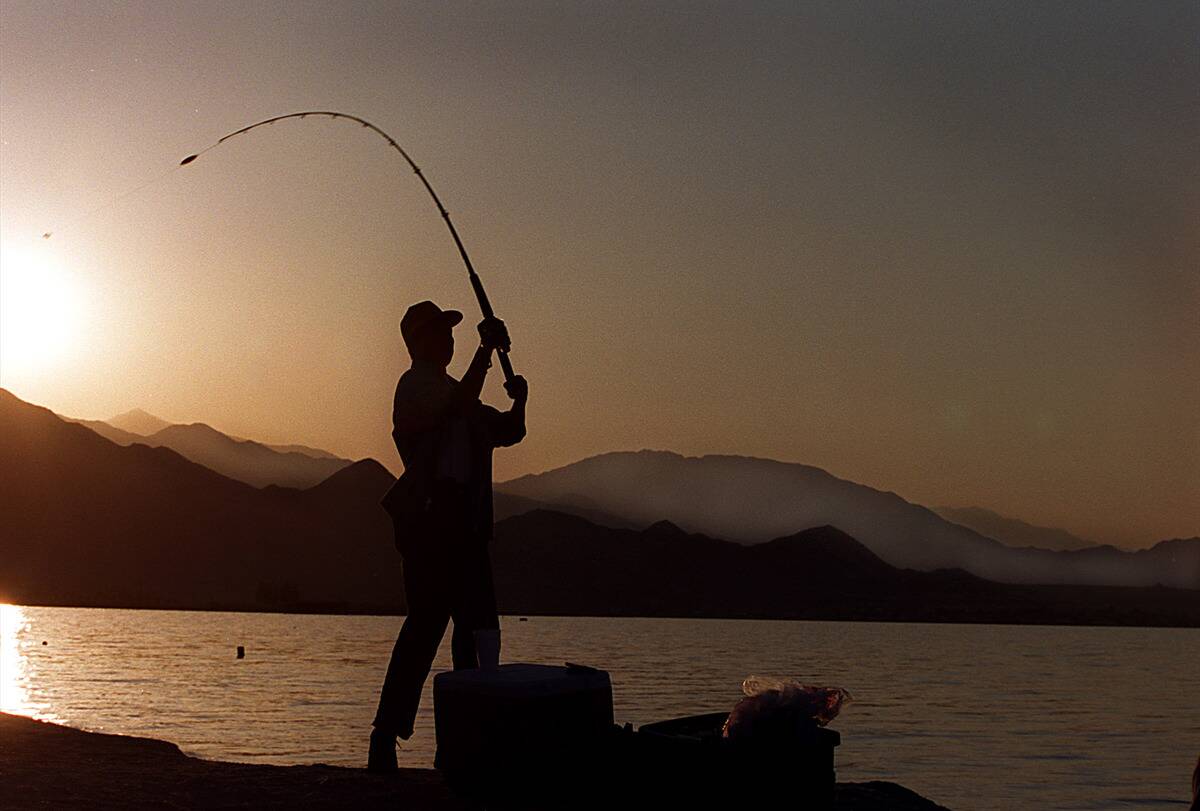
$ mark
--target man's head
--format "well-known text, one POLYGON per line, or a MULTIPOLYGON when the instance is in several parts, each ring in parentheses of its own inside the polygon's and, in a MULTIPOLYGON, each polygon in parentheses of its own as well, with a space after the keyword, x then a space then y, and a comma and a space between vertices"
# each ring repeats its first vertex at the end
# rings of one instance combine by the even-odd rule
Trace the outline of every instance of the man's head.
POLYGON ((452 328, 464 318, 460 312, 451 310, 442 310, 431 301, 423 301, 410 306, 401 320, 400 330, 411 358, 415 361, 424 361, 437 364, 443 367, 448 366, 453 355, 454 346, 452 328))

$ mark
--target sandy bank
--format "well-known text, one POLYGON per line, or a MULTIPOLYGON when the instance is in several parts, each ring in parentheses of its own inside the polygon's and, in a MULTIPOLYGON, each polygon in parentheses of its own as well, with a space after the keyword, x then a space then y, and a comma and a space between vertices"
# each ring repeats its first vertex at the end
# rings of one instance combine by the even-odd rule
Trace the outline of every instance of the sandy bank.
MULTIPOLYGON (((435 770, 403 769, 395 776, 381 777, 356 769, 320 765, 298 766, 255 765, 201 760, 184 755, 174 744, 151 739, 93 733, 0 713, 0 809, 44 808, 318 808, 467 809, 473 807, 452 793, 435 770)), ((936 811, 940 807, 893 783, 839 783, 837 808, 843 811, 936 811)))

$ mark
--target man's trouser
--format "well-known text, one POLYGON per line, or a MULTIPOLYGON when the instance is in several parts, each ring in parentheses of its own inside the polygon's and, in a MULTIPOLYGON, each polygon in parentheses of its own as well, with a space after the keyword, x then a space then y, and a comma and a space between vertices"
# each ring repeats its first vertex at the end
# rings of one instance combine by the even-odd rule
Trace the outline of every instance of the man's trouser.
POLYGON ((452 653, 454 670, 478 667, 474 636, 475 630, 499 629, 490 561, 486 539, 464 539, 461 533, 451 532, 438 538, 436 532, 405 547, 403 571, 408 611, 393 650, 382 689, 374 726, 404 738, 411 736, 423 687, 449 621, 453 619, 452 653))

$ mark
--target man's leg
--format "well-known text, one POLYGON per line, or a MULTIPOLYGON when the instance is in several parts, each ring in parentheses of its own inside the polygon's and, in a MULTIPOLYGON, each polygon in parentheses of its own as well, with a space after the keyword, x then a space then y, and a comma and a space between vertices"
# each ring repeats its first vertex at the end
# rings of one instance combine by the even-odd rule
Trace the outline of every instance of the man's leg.
POLYGON ((410 555, 404 562, 404 575, 408 612, 394 647, 381 693, 378 710, 373 723, 376 729, 406 739, 411 736, 424 683, 429 673, 450 617, 450 606, 445 598, 447 591, 443 566, 436 557, 410 555))
MULTIPOLYGON (((452 613, 455 626, 453 641, 453 646, 461 646, 464 652, 462 668, 495 665, 498 659, 499 645, 499 625, 490 560, 486 543, 481 541, 466 547, 458 572, 460 588, 452 613), (486 646, 480 647, 481 636, 486 638, 486 646), (466 652, 469 646, 469 656, 466 652)), ((455 669, 460 667, 456 649, 455 669)))
POLYGON ((454 625, 451 644, 452 648, 453 666, 454 670, 473 669, 478 667, 478 661, 474 634, 475 629, 468 626, 467 620, 463 618, 461 612, 457 611, 452 614, 454 625))
POLYGON ((499 621, 489 546, 487 542, 481 542, 473 557, 474 565, 471 571, 473 586, 472 592, 476 597, 474 608, 478 628, 482 630, 499 630, 499 621))

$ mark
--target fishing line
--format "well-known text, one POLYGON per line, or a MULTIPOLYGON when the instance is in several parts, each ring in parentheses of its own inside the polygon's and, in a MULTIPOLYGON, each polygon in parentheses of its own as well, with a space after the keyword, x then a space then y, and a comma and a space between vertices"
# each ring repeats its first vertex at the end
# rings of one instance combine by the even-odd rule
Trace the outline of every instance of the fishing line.
POLYGON ((48 240, 54 235, 80 222, 85 221, 101 211, 117 205, 142 190, 161 181, 181 168, 177 165, 138 185, 120 194, 116 197, 106 202, 73 217, 53 229, 42 234, 42 239, 48 240))

